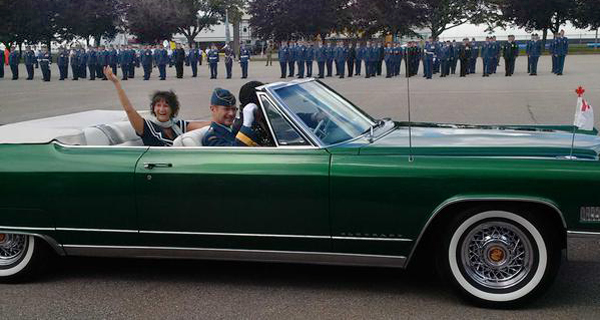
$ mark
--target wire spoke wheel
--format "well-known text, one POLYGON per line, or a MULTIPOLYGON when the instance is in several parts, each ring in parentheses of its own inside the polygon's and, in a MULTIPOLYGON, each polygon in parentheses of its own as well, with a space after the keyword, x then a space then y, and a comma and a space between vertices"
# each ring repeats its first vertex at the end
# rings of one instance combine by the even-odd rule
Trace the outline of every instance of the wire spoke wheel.
POLYGON ((11 266, 21 260, 27 251, 28 244, 29 240, 27 235, 13 234, 0 234, 0 268, 5 267, 11 266))

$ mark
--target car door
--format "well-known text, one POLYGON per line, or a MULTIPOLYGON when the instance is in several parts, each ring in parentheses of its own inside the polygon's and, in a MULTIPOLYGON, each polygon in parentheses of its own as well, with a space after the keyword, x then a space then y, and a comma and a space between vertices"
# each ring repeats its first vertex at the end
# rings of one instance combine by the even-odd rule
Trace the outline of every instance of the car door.
POLYGON ((184 248, 205 248, 318 252, 330 251, 329 208, 329 167, 330 155, 327 151, 313 147, 298 135, 292 129, 286 132, 285 145, 279 142, 277 147, 209 147, 187 148, 150 148, 137 165, 136 172, 137 207, 141 235, 146 245, 153 247, 184 248))
POLYGON ((137 222, 135 205, 134 171, 136 163, 148 147, 113 147, 67 146, 55 143, 50 145, 47 153, 40 156, 40 172, 36 175, 46 188, 44 196, 45 206, 54 218, 58 241, 65 245, 66 250, 82 249, 91 246, 112 246, 133 245, 137 243, 137 222))

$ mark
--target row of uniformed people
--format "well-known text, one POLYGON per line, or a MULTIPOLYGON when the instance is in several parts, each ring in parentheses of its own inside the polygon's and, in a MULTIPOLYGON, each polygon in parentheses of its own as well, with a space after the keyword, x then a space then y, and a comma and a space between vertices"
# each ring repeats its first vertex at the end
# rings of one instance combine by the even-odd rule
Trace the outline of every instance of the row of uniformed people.
MULTIPOLYGON (((119 67, 122 71, 122 80, 135 77, 135 68, 143 67, 144 73, 144 80, 149 80, 153 67, 158 67, 160 80, 166 80, 166 66, 175 66, 177 78, 183 78, 183 65, 190 66, 192 70, 192 77, 197 77, 198 65, 202 65, 204 51, 194 45, 187 53, 179 43, 176 49, 170 52, 161 45, 153 46, 145 45, 138 49, 129 46, 91 47, 86 50, 80 47, 69 49, 61 47, 56 58, 61 81, 68 78, 69 65, 71 66, 72 80, 77 80, 81 78, 87 78, 89 69, 90 81, 97 77, 107 80, 102 71, 105 66, 109 66, 116 76, 119 67)), ((43 59, 42 70, 45 75, 46 65, 52 64, 52 57, 47 50, 41 52, 37 55, 28 45, 23 55, 23 59, 28 75, 28 80, 32 80, 34 76, 34 68, 39 66, 38 61, 43 59)), ((212 49, 207 50, 206 54, 211 70, 211 79, 217 78, 217 65, 219 61, 219 50, 213 45, 212 49)), ((21 61, 21 54, 13 47, 9 56, 9 62, 14 80, 19 79, 18 67, 21 61)), ((239 59, 242 71, 242 78, 248 78, 248 63, 252 53, 242 45, 240 52, 239 59)), ((228 78, 231 78, 231 69, 234 53, 227 45, 224 49, 228 78)), ((0 68, 0 78, 4 76, 4 64, 0 68)), ((50 73, 43 77, 45 81, 50 81, 50 73)), ((2 50, 0 59, 5 56, 2 50)))

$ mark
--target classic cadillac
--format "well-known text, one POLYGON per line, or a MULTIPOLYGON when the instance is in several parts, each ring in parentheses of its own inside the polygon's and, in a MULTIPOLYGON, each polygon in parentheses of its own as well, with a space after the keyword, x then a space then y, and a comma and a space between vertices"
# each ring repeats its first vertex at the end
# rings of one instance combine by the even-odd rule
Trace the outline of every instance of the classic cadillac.
POLYGON ((93 111, 2 126, 0 133, 0 280, 6 282, 22 281, 40 272, 49 253, 64 256, 88 256, 241 260, 407 268, 418 257, 433 258, 441 276, 473 303, 502 307, 519 305, 542 293, 556 277, 567 242, 574 237, 600 236, 600 138, 595 133, 578 133, 571 149, 573 126, 483 126, 401 122, 374 119, 321 82, 310 80, 265 85, 256 89, 275 147, 204 147, 199 143, 206 130, 196 130, 179 137, 173 147, 145 147, 119 111, 93 111), (309 125, 300 117, 300 113, 321 114, 317 123, 309 125))

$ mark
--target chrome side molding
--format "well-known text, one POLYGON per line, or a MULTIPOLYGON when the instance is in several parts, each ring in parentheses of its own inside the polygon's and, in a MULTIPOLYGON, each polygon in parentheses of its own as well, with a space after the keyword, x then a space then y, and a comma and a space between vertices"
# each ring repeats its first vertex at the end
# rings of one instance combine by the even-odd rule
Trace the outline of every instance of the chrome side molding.
POLYGON ((360 254, 317 252, 289 251, 259 250, 233 249, 194 248, 188 247, 160 247, 138 246, 105 246, 68 244, 63 246, 66 254, 76 256, 154 258, 167 258, 210 260, 241 261, 248 261, 329 265, 366 266, 405 268, 407 258, 403 256, 374 255, 360 254))

